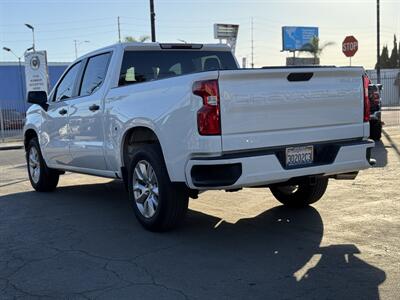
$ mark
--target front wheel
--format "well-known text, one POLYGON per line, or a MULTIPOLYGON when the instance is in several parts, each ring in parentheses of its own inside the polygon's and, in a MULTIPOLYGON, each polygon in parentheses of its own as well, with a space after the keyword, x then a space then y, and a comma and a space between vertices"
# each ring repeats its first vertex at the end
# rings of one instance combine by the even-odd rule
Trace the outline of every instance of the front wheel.
POLYGON ((37 138, 34 138, 29 141, 26 151, 26 156, 28 172, 29 178, 32 186, 36 191, 41 192, 49 192, 54 190, 57 186, 59 179, 59 172, 56 170, 48 168, 42 156, 38 140, 37 138))
POLYGON ((283 204, 288 206, 297 207, 301 207, 309 205, 318 201, 324 194, 326 190, 328 183, 328 177, 323 177, 321 178, 316 178, 314 182, 309 182, 309 181, 295 185, 286 185, 278 184, 270 187, 270 189, 275 198, 283 204))
POLYGON ((129 196, 133 206, 134 212, 139 222, 147 229, 153 231, 164 231, 175 228, 182 222, 187 212, 189 196, 185 188, 179 184, 170 181, 159 145, 151 144, 139 146, 134 152, 130 163, 128 185, 129 196))

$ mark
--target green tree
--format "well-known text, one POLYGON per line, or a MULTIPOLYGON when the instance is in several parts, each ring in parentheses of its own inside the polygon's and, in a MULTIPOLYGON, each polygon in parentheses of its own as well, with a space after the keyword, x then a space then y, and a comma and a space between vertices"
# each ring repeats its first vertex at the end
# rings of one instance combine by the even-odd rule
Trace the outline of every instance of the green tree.
POLYGON ((389 61, 390 68, 398 68, 399 66, 399 52, 397 46, 397 39, 395 34, 394 37, 393 47, 389 61))
POLYGON ((146 35, 145 36, 141 36, 137 39, 131 36, 126 36, 124 39, 125 42, 145 42, 151 39, 150 38, 150 37, 146 35))
POLYGON ((310 42, 304 45, 300 51, 301 52, 306 52, 311 54, 314 58, 314 64, 318 63, 317 62, 317 60, 322 54, 322 53, 327 47, 335 45, 335 43, 333 42, 326 42, 321 45, 320 46, 320 41, 318 37, 314 36, 310 41, 310 42))
POLYGON ((380 59, 381 69, 386 69, 390 68, 389 53, 388 47, 386 44, 382 49, 382 54, 381 52, 380 59))

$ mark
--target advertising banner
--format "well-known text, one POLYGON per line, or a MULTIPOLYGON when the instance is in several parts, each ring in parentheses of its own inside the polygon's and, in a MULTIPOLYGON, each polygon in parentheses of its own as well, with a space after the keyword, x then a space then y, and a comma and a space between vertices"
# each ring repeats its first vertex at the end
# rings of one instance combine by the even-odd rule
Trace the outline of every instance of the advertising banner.
POLYGON ((282 39, 283 43, 282 50, 285 51, 297 51, 302 50, 303 47, 312 40, 313 37, 319 37, 319 31, 318 27, 300 27, 286 26, 282 28, 282 39))

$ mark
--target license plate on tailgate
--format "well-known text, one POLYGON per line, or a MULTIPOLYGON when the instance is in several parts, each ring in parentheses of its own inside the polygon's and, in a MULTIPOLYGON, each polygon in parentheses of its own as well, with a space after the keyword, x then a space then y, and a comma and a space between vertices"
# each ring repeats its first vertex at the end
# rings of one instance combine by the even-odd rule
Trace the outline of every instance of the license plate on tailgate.
POLYGON ((303 166, 308 165, 313 163, 313 146, 303 146, 301 147, 294 147, 286 148, 286 167, 303 166))

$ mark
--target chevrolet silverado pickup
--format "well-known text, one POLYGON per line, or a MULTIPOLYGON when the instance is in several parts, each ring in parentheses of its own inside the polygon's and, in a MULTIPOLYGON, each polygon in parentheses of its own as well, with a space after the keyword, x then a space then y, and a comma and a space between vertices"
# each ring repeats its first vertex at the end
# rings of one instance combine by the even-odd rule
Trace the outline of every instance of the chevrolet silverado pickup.
POLYGON ((163 231, 175 227, 182 221, 188 208, 188 200, 207 190, 237 191, 244 187, 269 189, 277 200, 288 206, 306 206, 319 200, 325 192, 329 179, 354 179, 360 170, 368 168, 371 162, 370 155, 374 143, 369 140, 369 118, 368 79, 360 67, 276 67, 257 69, 240 69, 229 47, 224 45, 201 44, 120 43, 88 54, 78 59, 69 66, 48 96, 45 92, 28 92, 28 102, 32 104, 27 113, 24 137, 29 178, 34 189, 40 193, 56 189, 60 175, 68 171, 124 180, 137 220, 148 230, 163 231))

